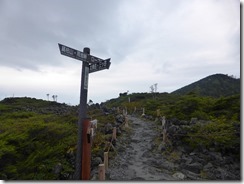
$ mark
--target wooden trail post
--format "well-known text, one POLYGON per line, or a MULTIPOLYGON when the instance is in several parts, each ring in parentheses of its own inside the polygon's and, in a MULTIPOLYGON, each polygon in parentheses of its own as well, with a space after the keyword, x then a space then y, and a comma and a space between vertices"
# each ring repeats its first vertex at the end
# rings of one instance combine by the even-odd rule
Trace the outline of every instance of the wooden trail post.
POLYGON ((132 113, 136 113, 136 109, 137 110, 135 106, 134 108, 134 112, 132 113))
POLYGON ((126 115, 125 120, 125 127, 128 128, 129 127, 128 123, 128 119, 126 115))
POLYGON ((145 116, 145 108, 142 108, 143 111, 142 116, 145 116))
POLYGON ((103 164, 99 164, 98 173, 99 175, 99 179, 100 181, 105 180, 105 165, 103 164))
POLYGON ((165 126, 166 120, 165 121, 165 116, 163 116, 162 119, 162 128, 163 140, 164 144, 165 143, 167 138, 167 131, 165 126))
POLYGON ((116 138, 117 130, 115 126, 113 129, 112 138, 112 140, 116 140, 117 136, 116 138))
POLYGON ((166 124, 165 116, 163 116, 162 119, 162 129, 165 129, 165 122, 166 124))
MULTIPOLYGON (((90 49, 86 47, 83 50, 83 52, 66 46, 61 44, 58 44, 60 52, 63 55, 82 61, 81 81, 80 96, 79 116, 78 127, 78 139, 77 143, 76 160, 76 166, 74 175, 74 179, 78 180, 83 179, 83 173, 83 168, 86 168, 82 162, 90 164, 87 160, 88 157, 85 159, 82 157, 89 154, 88 153, 84 153, 83 149, 88 150, 82 145, 87 143, 87 129, 85 130, 82 129, 86 127, 86 125, 84 125, 87 119, 87 101, 88 87, 88 83, 89 73, 91 73, 106 69, 109 69, 110 65, 111 65, 110 58, 104 60, 100 58, 90 55, 90 49)), ((85 172, 84 177, 88 179, 86 171, 84 171, 85 172)))
POLYGON ((108 152, 104 152, 104 161, 105 171, 109 170, 108 169, 108 152))
POLYGON ((160 109, 157 109, 157 117, 161 116, 160 115, 160 109))

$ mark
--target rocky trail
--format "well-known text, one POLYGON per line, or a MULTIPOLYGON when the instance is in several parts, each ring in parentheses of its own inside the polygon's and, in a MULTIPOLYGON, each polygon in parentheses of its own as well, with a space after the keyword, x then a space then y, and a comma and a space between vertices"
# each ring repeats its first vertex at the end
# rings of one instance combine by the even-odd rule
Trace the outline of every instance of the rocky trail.
MULTIPOLYGON (((156 127, 154 123, 146 121, 131 116, 127 117, 133 122, 130 125, 132 131, 130 135, 127 139, 128 145, 122 145, 118 143, 120 147, 121 152, 119 152, 115 159, 110 162, 109 170, 110 176, 110 180, 176 180, 172 175, 171 177, 171 172, 162 168, 162 155, 158 153, 154 153, 153 150, 154 140, 157 135, 156 131, 156 127)), ((166 163, 169 165, 173 166, 173 163, 166 163)))
POLYGON ((203 150, 199 151, 186 149, 188 145, 181 145, 169 150, 162 142, 162 137, 160 137, 160 127, 156 122, 131 116, 128 116, 130 129, 126 133, 119 137, 116 143, 116 155, 114 159, 109 160, 109 168, 106 174, 106 180, 115 180, 119 181, 134 180, 159 181, 194 180, 240 180, 240 163, 236 161, 230 156, 224 156, 220 153, 215 151, 203 150))

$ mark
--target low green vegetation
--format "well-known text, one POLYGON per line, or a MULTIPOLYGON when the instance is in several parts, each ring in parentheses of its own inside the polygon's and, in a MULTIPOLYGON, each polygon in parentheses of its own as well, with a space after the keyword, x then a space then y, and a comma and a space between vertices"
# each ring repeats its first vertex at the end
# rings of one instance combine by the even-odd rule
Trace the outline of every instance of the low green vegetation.
POLYGON ((60 176, 55 175, 54 169, 57 164, 61 163, 64 171, 63 177, 73 172, 73 167, 65 156, 70 147, 76 144, 76 127, 74 118, 72 112, 68 115, 57 115, 49 112, 43 113, 38 113, 42 107, 47 107, 48 105, 52 105, 53 102, 49 102, 27 98, 20 99, 16 98, 6 99, 0 103, 0 179, 20 179, 25 180, 32 179, 30 180, 39 179, 56 179, 60 176), (31 110, 23 110, 23 108, 31 110))
MULTIPOLYGON (((77 139, 78 107, 73 107, 58 103, 28 98, 7 98, 0 102, 0 179, 5 180, 43 180, 66 179, 70 179, 75 169, 74 161, 77 139), (59 166, 61 166, 62 173, 56 171, 59 166)), ((104 116, 101 110, 94 109, 88 112, 89 115, 99 119, 99 126, 102 127, 104 123, 113 122, 114 118, 112 115, 104 116)), ((105 141, 104 135, 98 133, 96 140, 94 142, 93 152, 96 153, 101 149, 105 141)))
POLYGON ((206 123, 198 123, 187 128, 187 135, 181 140, 195 148, 198 147, 214 148, 224 153, 233 152, 239 159, 240 153, 240 94, 224 97, 216 98, 212 97, 200 96, 193 92, 183 95, 179 95, 164 93, 155 95, 149 94, 132 94, 125 97, 121 97, 117 100, 113 100, 107 101, 106 105, 110 108, 118 106, 122 108, 127 108, 129 113, 133 113, 136 107, 138 115, 142 115, 142 108, 145 108, 145 114, 153 119, 157 119, 157 110, 160 110, 160 116, 165 116, 168 120, 175 118, 189 122, 193 118, 204 121, 206 123), (127 101, 130 97, 131 102, 127 101))
MULTIPOLYGON (((75 168, 74 159, 76 150, 77 136, 78 108, 59 103, 33 99, 29 98, 6 98, 0 102, 0 179, 5 180, 36 180, 71 179, 75 168), (57 171, 61 169, 61 173, 57 171)), ((235 153, 239 159, 240 153, 240 93, 220 97, 201 95, 195 91, 185 92, 185 94, 180 94, 158 93, 154 94, 148 93, 136 93, 110 100, 101 104, 103 108, 111 110, 119 107, 127 110, 129 114, 142 114, 142 108, 145 108, 145 114, 153 119, 157 119, 157 109, 160 113, 160 116, 164 116, 168 119, 176 118, 180 120, 190 121, 193 117, 199 120, 204 120, 205 123, 197 123, 187 129, 187 135, 181 140, 193 147, 203 146, 207 148, 213 147, 225 153, 230 152, 235 153)), ((107 135, 104 135, 103 129, 108 122, 112 124, 116 121, 114 115, 94 106, 90 106, 88 110, 88 116, 94 119, 98 119, 98 130, 92 146, 92 155, 98 155, 102 153, 106 143, 111 138, 107 135)), ((175 154, 171 158, 177 158, 175 154)))

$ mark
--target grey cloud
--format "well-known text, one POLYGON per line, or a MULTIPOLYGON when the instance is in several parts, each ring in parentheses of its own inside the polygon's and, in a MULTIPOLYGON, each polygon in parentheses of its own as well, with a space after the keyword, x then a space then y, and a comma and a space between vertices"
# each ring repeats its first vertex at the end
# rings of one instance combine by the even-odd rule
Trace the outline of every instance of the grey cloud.
MULTIPOLYGON (((126 76, 132 61, 136 69, 132 73, 138 76, 142 74, 139 72, 140 62, 143 66, 148 67, 144 64, 150 62, 151 68, 142 69, 150 72, 150 83, 155 77, 155 82, 162 83, 172 79, 175 83, 179 82, 178 78, 187 84, 190 78, 198 79, 214 73, 225 73, 238 75, 240 64, 240 44, 239 1, 218 0, 206 0, 202 1, 190 0, 135 0, 131 1, 101 0, 42 0, 38 1, 28 0, 0 0, 0 65, 18 69, 29 69, 37 71, 45 71, 45 65, 49 69, 56 66, 60 67, 67 66, 66 58, 60 55, 57 44, 61 43, 81 51, 85 47, 91 47, 91 54, 101 58, 112 58, 111 62, 110 75, 126 76), (120 69, 115 67, 125 67, 120 69)), ((117 77, 116 84, 123 89, 127 84, 140 81, 140 78, 136 80, 120 81, 124 77, 117 77)), ((136 89, 143 89, 140 83, 136 89)))
POLYGON ((103 37, 103 45, 105 45, 106 39, 106 31, 112 30, 112 27, 109 20, 114 20, 110 16, 116 8, 116 3, 113 1, 106 1, 107 4, 101 1, 45 1, 37 1, 21 0, 14 3, 15 8, 10 9, 11 3, 5 3, 5 12, 2 12, 1 22, 7 19, 8 24, 4 27, 0 26, 3 34, 0 38, 1 42, 6 44, 1 44, 0 49, 5 50, 5 54, 0 54, 0 64, 11 67, 15 66, 24 67, 29 66, 32 70, 42 64, 47 64, 54 65, 58 63, 55 55, 58 51, 57 42, 73 43, 70 45, 72 45, 81 47, 81 43, 92 47, 97 44, 96 40, 98 40, 101 34, 103 37), (28 62, 27 60, 31 60, 33 62, 28 62))

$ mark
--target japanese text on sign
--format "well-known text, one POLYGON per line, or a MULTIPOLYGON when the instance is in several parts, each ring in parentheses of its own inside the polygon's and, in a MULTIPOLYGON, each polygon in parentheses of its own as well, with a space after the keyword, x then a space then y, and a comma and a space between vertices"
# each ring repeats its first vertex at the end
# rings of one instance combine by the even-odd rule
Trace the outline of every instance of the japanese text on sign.
POLYGON ((84 61, 88 60, 87 59, 87 54, 86 54, 82 52, 71 48, 64 45, 59 44, 60 48, 60 50, 61 54, 77 59, 84 61))
POLYGON ((91 64, 89 67, 89 73, 95 72, 100 70, 107 69, 109 68, 110 64, 110 59, 106 59, 108 60, 103 60, 98 63, 91 64))

